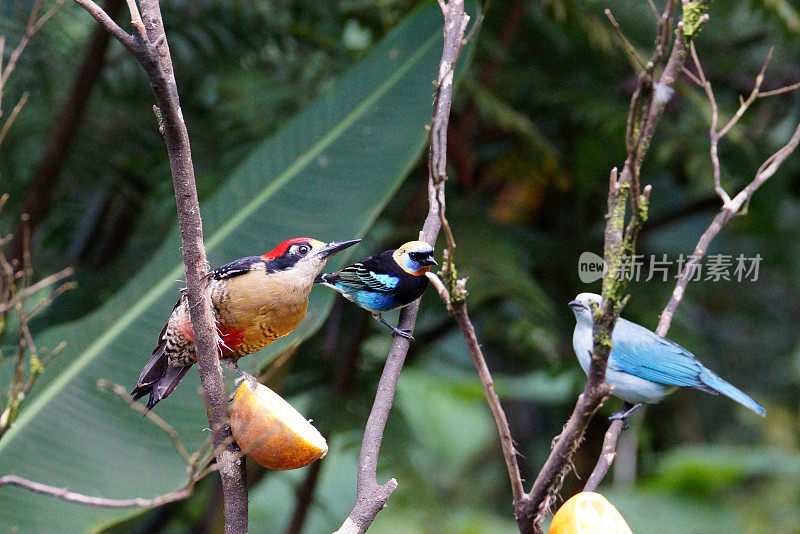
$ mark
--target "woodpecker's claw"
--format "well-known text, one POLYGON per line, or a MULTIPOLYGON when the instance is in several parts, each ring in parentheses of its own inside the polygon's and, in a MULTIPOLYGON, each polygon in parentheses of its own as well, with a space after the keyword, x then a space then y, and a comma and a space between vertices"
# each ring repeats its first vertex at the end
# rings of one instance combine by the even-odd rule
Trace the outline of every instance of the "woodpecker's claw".
MULTIPOLYGON (((234 387, 238 389, 241 383, 247 379, 250 389, 254 391, 256 386, 259 382, 258 378, 242 370, 235 361, 227 360, 221 360, 229 369, 235 372, 239 375, 234 381, 234 387)), ((228 402, 232 402, 235 392, 229 396, 228 402)))

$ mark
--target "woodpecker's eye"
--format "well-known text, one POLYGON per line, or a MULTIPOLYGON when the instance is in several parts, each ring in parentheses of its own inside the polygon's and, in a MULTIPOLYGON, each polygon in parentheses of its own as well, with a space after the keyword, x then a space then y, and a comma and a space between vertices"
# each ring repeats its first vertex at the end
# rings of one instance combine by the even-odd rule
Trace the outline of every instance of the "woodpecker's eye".
POLYGON ((306 245, 299 245, 297 249, 297 253, 302 256, 306 255, 310 252, 311 248, 310 246, 306 245))

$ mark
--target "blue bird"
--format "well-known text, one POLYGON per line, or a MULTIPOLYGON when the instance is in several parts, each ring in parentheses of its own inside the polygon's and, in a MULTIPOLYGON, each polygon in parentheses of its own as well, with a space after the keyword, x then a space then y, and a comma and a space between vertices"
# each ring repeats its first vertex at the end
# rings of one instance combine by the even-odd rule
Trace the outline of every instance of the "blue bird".
MULTIPOLYGON (((618 318, 612 334, 612 346, 606 373, 606 382, 613 387, 612 394, 635 406, 630 409, 614 415, 613 419, 625 419, 643 403, 655 403, 682 386, 689 386, 715 395, 719 392, 764 417, 767 411, 750 397, 706 368, 687 350, 676 343, 632 322, 618 318)), ((576 325, 573 335, 573 347, 583 370, 588 373, 593 345, 592 331, 593 319, 591 303, 601 304, 602 296, 591 293, 582 293, 569 303, 576 317, 576 325)))
POLYGON ((346 299, 371 312, 375 318, 390 328, 393 335, 399 335, 408 339, 414 339, 409 332, 396 328, 382 318, 381 313, 404 307, 420 297, 429 284, 425 273, 438 263, 433 259, 433 248, 428 243, 421 241, 410 241, 396 249, 388 250, 376 255, 368 257, 337 272, 319 275, 315 281, 340 292, 346 299))

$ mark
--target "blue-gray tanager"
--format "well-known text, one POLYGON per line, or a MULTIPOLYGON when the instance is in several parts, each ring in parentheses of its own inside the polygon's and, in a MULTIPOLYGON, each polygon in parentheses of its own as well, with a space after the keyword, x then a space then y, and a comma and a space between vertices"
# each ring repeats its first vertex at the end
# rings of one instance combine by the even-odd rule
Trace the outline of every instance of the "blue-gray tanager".
MULTIPOLYGON (((690 386, 712 394, 721 393, 762 416, 766 415, 766 410, 750 397, 702 365, 690 352, 679 345, 637 324, 618 317, 612 336, 612 348, 607 365, 606 382, 613 387, 612 394, 636 406, 627 412, 618 414, 616 418, 625 418, 643 403, 655 403, 682 386, 690 386)), ((582 293, 569 303, 576 317, 576 325, 573 335, 573 346, 582 369, 588 373, 593 345, 592 331, 593 319, 591 303, 601 304, 601 295, 590 293, 582 293)))

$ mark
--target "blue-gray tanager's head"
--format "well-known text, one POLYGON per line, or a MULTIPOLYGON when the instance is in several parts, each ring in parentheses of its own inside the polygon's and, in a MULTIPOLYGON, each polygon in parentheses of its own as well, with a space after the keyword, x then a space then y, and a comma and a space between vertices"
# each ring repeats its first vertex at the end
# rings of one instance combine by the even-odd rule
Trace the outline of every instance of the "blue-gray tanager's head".
MULTIPOLYGON (((748 396, 705 367, 685 348, 635 323, 619 318, 612 334, 612 349, 609 357, 606 375, 606 382, 613 387, 612 394, 632 404, 657 402, 680 386, 689 386, 713 394, 722 393, 762 416, 766 413, 765 409, 748 396)), ((588 372, 593 344, 592 330, 593 322, 592 304, 600 305, 602 296, 592 293, 582 293, 569 303, 576 317, 576 324, 573 335, 573 347, 584 371, 588 372)))
POLYGON ((599 307, 602 301, 602 297, 600 295, 592 293, 580 293, 569 304, 575 315, 577 324, 591 328, 593 324, 593 314, 591 304, 594 303, 599 307))

